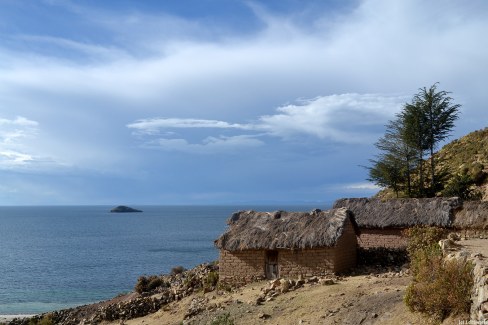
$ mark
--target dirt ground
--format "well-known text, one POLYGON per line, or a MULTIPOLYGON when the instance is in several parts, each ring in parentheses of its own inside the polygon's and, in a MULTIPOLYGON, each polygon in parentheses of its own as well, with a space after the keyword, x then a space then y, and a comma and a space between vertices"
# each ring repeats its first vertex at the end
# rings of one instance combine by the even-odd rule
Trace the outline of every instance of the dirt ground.
MULTIPOLYGON (((362 324, 426 324, 430 322, 418 314, 411 313, 403 303, 403 298, 406 287, 411 280, 410 276, 399 277, 390 272, 376 275, 363 275, 346 277, 332 285, 307 284, 302 288, 279 295, 272 300, 259 305, 255 303, 257 298, 261 292, 261 288, 269 286, 269 282, 265 281, 251 284, 241 288, 235 292, 219 295, 215 293, 199 294, 188 297, 178 302, 170 304, 162 310, 142 318, 130 320, 123 323, 129 325, 139 325, 164 324, 171 325, 181 324, 193 298, 208 299, 206 303, 207 308, 212 310, 205 310, 198 315, 184 322, 184 324, 210 324, 217 316, 228 314, 235 324, 349 324, 353 325, 362 324)), ((458 320, 451 320, 443 324, 459 324, 458 320)), ((107 324, 120 324, 119 321, 107 324)))

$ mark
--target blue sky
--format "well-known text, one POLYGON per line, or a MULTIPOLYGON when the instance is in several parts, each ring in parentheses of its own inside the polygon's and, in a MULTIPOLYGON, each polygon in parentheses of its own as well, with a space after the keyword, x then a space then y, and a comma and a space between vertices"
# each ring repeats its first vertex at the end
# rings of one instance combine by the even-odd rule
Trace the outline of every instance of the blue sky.
POLYGON ((402 1, 376 0, 354 1, 258 1, 216 0, 172 1, 128 1, 0 0, 0 205, 77 204, 194 204, 301 203, 321 205, 343 196, 370 196, 378 190, 366 181, 367 171, 362 168, 375 153, 373 143, 384 133, 384 126, 420 88, 440 81, 440 89, 451 91, 456 103, 462 104, 461 114, 452 139, 488 125, 486 79, 488 75, 487 57, 488 5, 487 1, 402 1))

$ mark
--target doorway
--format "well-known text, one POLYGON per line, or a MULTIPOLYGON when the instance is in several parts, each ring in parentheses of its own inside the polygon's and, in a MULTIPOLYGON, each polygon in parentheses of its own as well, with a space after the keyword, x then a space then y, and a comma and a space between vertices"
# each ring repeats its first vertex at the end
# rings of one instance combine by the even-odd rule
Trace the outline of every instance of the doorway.
POLYGON ((266 251, 266 262, 265 266, 266 276, 267 279, 275 279, 279 278, 278 259, 278 251, 274 250, 269 250, 271 251, 266 251))

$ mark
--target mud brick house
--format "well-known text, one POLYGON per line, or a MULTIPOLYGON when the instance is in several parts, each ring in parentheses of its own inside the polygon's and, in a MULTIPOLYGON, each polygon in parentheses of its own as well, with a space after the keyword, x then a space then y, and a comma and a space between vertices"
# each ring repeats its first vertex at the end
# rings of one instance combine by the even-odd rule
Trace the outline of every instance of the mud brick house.
POLYGON ((404 249, 407 244, 407 240, 403 233, 404 229, 416 226, 432 226, 448 228, 452 228, 454 224, 455 214, 462 210, 463 202, 457 198, 443 198, 393 199, 384 201, 379 199, 360 198, 338 199, 334 204, 333 208, 347 208, 353 213, 360 230, 358 241, 359 247, 367 249, 384 247, 390 249, 404 249))
POLYGON ((229 227, 215 242, 216 247, 220 249, 219 266, 219 280, 226 283, 241 284, 264 278, 271 279, 281 277, 313 276, 346 271, 356 265, 357 237, 357 226, 351 212, 343 208, 325 211, 315 210, 311 212, 267 212, 241 211, 233 214, 228 221, 229 227))

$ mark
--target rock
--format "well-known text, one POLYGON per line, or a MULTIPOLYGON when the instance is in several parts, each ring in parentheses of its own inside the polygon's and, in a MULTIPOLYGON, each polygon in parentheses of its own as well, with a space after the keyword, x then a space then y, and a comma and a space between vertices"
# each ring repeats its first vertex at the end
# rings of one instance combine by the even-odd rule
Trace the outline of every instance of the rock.
POLYGON ((135 209, 130 207, 121 205, 111 209, 110 212, 115 213, 120 213, 137 212, 144 212, 141 210, 135 209))
POLYGON ((320 284, 325 285, 331 285, 335 284, 334 280, 325 278, 326 279, 320 279, 319 282, 320 284))
POLYGON ((305 284, 305 280, 301 279, 300 279, 296 281, 296 283, 295 287, 298 287, 296 288, 303 286, 305 284))
POLYGON ((461 235, 457 233, 449 233, 448 238, 449 239, 454 242, 455 241, 460 241, 461 239, 461 235))
POLYGON ((310 277, 307 282, 310 283, 315 283, 319 281, 319 278, 316 276, 312 276, 314 277, 310 277))
POLYGON ((272 316, 270 315, 265 313, 261 313, 257 316, 261 319, 268 319, 272 316))
POLYGON ((314 209, 310 211, 310 215, 316 215, 321 214, 319 213, 323 211, 322 210, 317 208, 315 209, 314 209))
POLYGON ((288 292, 290 288, 290 282, 287 280, 283 279, 282 281, 281 279, 281 292, 284 293, 288 292))
POLYGON ((447 261, 453 261, 461 262, 461 263, 466 261, 466 259, 470 257, 470 253, 467 253, 469 252, 463 250, 456 253, 449 254, 445 259, 447 261))

